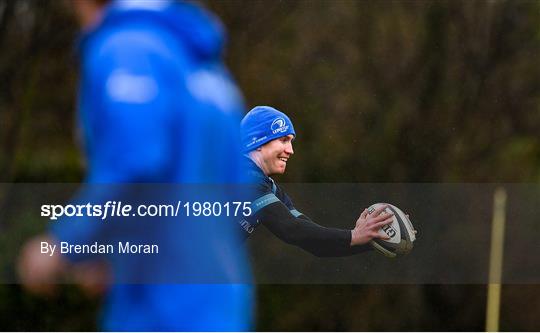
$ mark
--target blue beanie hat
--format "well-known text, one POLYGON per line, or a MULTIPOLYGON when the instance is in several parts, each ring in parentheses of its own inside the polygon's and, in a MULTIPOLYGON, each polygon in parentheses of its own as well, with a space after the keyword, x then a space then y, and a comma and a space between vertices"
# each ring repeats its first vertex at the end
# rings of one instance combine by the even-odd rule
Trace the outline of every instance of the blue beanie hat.
POLYGON ((288 116, 276 109, 268 106, 257 106, 246 114, 241 123, 241 134, 243 151, 248 152, 257 148, 272 140, 291 134, 296 137, 293 125, 288 116))

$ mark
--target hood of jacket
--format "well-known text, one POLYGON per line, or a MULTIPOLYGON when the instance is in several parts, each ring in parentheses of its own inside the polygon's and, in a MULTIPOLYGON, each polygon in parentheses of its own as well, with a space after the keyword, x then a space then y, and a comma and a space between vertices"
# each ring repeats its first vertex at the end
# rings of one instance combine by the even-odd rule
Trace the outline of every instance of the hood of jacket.
POLYGON ((140 22, 157 26, 168 30, 193 52, 198 58, 211 59, 221 56, 224 46, 224 30, 220 21, 213 15, 198 5, 192 3, 167 0, 113 0, 105 9, 101 20, 97 25, 83 32, 79 41, 79 48, 83 49, 89 40, 100 31, 122 25, 123 22, 140 22))

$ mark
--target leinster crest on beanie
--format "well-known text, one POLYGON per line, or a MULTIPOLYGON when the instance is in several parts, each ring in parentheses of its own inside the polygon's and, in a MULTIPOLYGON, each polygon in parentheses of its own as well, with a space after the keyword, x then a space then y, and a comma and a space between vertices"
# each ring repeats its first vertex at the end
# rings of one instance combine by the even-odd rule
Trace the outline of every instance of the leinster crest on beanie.
POLYGON ((272 140, 291 134, 296 137, 293 125, 289 117, 282 112, 270 106, 258 106, 255 107, 245 115, 241 123, 241 134, 243 151, 248 152, 258 148, 259 147, 272 140))

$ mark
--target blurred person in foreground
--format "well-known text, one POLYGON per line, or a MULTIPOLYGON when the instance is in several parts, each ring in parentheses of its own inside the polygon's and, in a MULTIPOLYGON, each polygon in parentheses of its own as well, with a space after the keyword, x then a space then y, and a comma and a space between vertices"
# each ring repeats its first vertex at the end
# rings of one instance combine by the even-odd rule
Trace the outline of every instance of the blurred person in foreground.
MULTIPOLYGON (((241 182, 245 175, 241 165, 241 150, 238 126, 243 108, 241 96, 222 63, 223 36, 221 24, 212 16, 192 3, 161 0, 75 0, 70 2, 82 26, 82 34, 78 46, 81 62, 78 112, 87 164, 85 184, 164 183, 188 184, 205 183, 221 184, 241 182)), ((238 238, 234 224, 197 230, 187 228, 185 223, 179 221, 165 230, 169 248, 175 250, 166 257, 172 260, 156 263, 133 256, 127 259, 106 260, 111 274, 100 325, 103 330, 124 331, 240 331, 250 329, 252 317, 252 291, 249 285, 250 273, 244 252, 235 246, 238 238), (218 276, 218 283, 198 283, 196 278, 189 284, 166 282, 175 279, 166 274, 182 276, 218 276), (136 275, 165 277, 155 283, 136 275), (228 280, 229 274, 241 278, 228 280)), ((32 291, 52 290, 61 273, 97 258, 92 255, 45 255, 40 253, 40 243, 44 241, 54 244, 64 241, 81 244, 89 244, 119 230, 111 230, 107 223, 60 221, 54 223, 49 234, 40 236, 29 242, 23 250, 19 264, 22 282, 32 291)), ((88 194, 82 193, 81 202, 100 201, 99 190, 88 194)), ((98 272, 90 264, 82 274, 100 281, 98 272)), ((114 187, 105 187, 108 197, 115 196, 114 187)), ((160 221, 153 221, 152 228, 160 228, 160 221)))
POLYGON ((296 134, 292 122, 288 116, 275 108, 267 106, 257 106, 247 113, 241 122, 242 144, 245 156, 244 160, 245 166, 255 183, 254 199, 252 203, 253 208, 253 215, 241 221, 245 239, 249 237, 255 230, 261 224, 268 228, 271 232, 286 243, 297 246, 316 256, 323 257, 338 257, 358 254, 372 249, 369 243, 373 239, 378 238, 389 239, 377 231, 383 226, 392 222, 392 215, 381 214, 386 205, 369 214, 367 208, 362 212, 351 230, 324 227, 314 222, 303 213, 297 210, 289 196, 270 176, 285 173, 287 163, 294 153, 293 144, 296 134))

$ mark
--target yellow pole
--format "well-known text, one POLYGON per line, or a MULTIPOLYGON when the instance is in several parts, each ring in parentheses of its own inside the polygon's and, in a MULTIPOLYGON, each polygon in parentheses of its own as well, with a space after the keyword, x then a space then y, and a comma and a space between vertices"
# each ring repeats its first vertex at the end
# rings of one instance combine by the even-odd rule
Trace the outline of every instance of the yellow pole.
POLYGON ((494 195, 494 204, 492 225, 491 240, 490 262, 486 317, 486 331, 491 332, 499 332, 499 326, 500 298, 504 243, 504 236, 507 194, 504 188, 497 188, 494 195))

